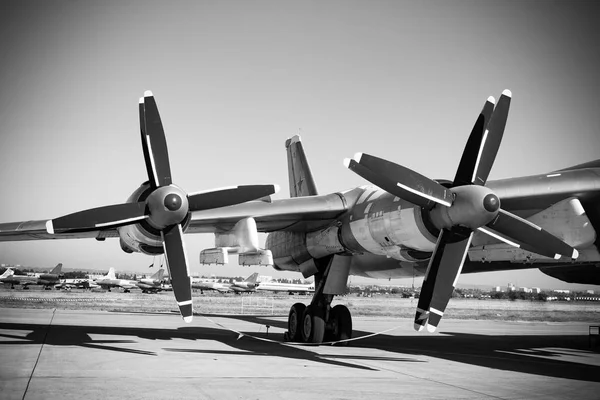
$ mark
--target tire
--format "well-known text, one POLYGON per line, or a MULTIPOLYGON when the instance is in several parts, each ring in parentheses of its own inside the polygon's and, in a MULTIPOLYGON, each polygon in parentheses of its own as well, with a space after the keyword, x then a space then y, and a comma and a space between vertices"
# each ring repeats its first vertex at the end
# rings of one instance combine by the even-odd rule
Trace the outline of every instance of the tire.
POLYGON ((304 342, 309 343, 314 343, 318 344, 323 342, 324 335, 325 331, 325 324, 324 319, 322 315, 316 307, 310 305, 305 308, 302 320, 302 338, 304 342))
POLYGON ((295 303, 290 309, 288 317, 288 340, 294 342, 302 342, 302 327, 303 315, 306 308, 305 304, 301 303, 295 303))
MULTIPOLYGON (((332 341, 336 341, 350 339, 352 336, 352 321, 351 314, 346 306, 339 304, 331 309, 330 315, 331 329, 328 333, 328 340, 332 341)), ((347 345, 347 341, 339 344, 342 345, 347 345)))

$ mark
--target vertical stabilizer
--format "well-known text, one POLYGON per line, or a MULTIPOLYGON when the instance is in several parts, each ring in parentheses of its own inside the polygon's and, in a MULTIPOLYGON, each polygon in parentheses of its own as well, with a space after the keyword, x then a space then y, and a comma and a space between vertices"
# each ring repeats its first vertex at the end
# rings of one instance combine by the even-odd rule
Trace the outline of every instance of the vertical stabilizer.
POLYGON ((257 279, 259 275, 258 273, 254 273, 248 277, 243 281, 245 282, 252 283, 256 283, 257 279))
POLYGON ((300 135, 296 135, 291 138, 286 140, 285 144, 287 153, 289 181, 290 195, 292 197, 299 197, 317 195, 318 192, 302 145, 300 135))
POLYGON ((109 270, 109 271, 105 277, 105 278, 110 279, 116 279, 115 271, 113 267, 112 266, 109 270))
POLYGON ((155 280, 162 280, 164 275, 164 269, 160 268, 162 269, 160 269, 150 277, 150 279, 155 280))
POLYGON ((7 278, 10 276, 14 275, 14 271, 10 268, 7 268, 5 272, 0 276, 0 279, 7 278))
POLYGON ((60 275, 61 273, 62 267, 62 263, 60 263, 56 265, 56 267, 50 271, 50 274, 60 275))

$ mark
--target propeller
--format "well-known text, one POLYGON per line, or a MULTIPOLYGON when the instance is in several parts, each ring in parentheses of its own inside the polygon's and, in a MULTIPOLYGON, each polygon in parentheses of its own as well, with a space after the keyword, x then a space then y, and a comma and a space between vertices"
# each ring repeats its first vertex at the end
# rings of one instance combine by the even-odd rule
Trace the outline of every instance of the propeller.
POLYGON ((555 259, 565 256, 575 259, 579 256, 577 250, 535 224, 500 208, 500 200, 494 192, 485 186, 499 148, 506 124, 512 95, 509 90, 504 90, 496 106, 493 96, 488 98, 474 125, 464 150, 453 182, 448 188, 410 169, 370 155, 357 153, 353 159, 345 159, 345 165, 352 171, 392 194, 422 207, 427 211, 432 223, 440 232, 423 283, 415 317, 415 329, 419 331, 426 327, 431 333, 435 331, 444 313, 465 261, 474 231, 478 230, 514 246, 555 259))
POLYGON ((154 96, 151 91, 146 91, 139 104, 140 127, 142 146, 149 183, 152 191, 144 201, 112 205, 85 210, 46 221, 46 229, 49 234, 72 232, 94 231, 139 223, 144 220, 160 232, 175 297, 184 321, 191 322, 193 314, 190 272, 183 237, 183 223, 190 212, 224 207, 262 198, 278 192, 277 185, 254 185, 240 186, 187 194, 172 182, 167 145, 163 127, 154 96))

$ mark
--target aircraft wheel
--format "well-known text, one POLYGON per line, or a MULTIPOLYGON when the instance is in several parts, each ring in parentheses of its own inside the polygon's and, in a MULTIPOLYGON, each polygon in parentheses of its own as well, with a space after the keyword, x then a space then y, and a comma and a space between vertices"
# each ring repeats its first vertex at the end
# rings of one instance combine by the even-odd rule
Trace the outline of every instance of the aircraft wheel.
MULTIPOLYGON (((331 309, 330 314, 330 322, 331 330, 328 330, 327 340, 332 341, 336 341, 350 339, 352 335, 352 320, 350 312, 346 306, 339 304, 331 309)), ((343 342, 338 345, 347 345, 349 342, 343 342)))
POLYGON ((28 286, 24 286, 23 289, 24 290, 29 290, 29 287, 28 286))
POLYGON ((302 342, 302 335, 303 315, 306 308, 305 304, 301 303, 295 303, 290 309, 288 317, 288 340, 294 342, 302 342))
POLYGON ((310 305, 306 307, 303 314, 302 335, 303 341, 307 343, 322 343, 323 341, 325 330, 325 325, 324 318, 316 307, 310 305))

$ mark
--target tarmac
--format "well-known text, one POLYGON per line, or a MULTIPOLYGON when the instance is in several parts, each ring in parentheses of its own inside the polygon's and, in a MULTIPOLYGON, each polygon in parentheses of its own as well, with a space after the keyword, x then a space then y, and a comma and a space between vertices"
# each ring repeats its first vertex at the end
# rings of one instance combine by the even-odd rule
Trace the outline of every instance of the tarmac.
POLYGON ((373 318, 354 318, 354 336, 366 337, 352 342, 347 346, 282 344, 287 317, 233 316, 196 315, 192 324, 185 324, 178 315, 47 309, 0 308, 0 398, 5 399, 175 399, 396 399, 404 397, 431 399, 598 399, 600 395, 600 356, 598 344, 588 336, 590 323, 544 323, 464 320, 444 320, 435 334, 413 332, 411 319, 373 318))

